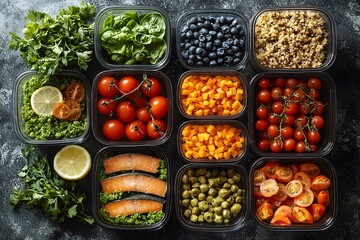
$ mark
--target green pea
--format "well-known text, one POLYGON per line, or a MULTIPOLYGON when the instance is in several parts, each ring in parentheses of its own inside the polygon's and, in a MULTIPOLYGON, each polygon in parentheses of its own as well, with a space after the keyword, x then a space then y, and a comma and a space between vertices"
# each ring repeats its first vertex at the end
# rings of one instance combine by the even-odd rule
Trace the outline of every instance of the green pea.
POLYGON ((204 211, 208 209, 208 202, 204 201, 202 201, 198 203, 198 206, 200 210, 204 211))
POLYGON ((233 174, 235 175, 231 178, 233 179, 235 183, 239 183, 241 179, 241 175, 239 173, 235 173, 237 174, 233 174))
POLYGON ((197 197, 200 192, 201 191, 197 188, 193 188, 192 190, 191 188, 191 196, 196 197, 197 197))
POLYGON ((222 224, 223 222, 223 216, 215 214, 214 222, 218 224, 222 224))
POLYGON ((210 188, 208 192, 209 196, 215 197, 218 193, 218 191, 214 188, 210 188))
POLYGON ((235 172, 235 170, 233 169, 228 169, 227 172, 228 177, 231 178, 234 176, 235 172))
POLYGON ((211 187, 215 187, 219 186, 219 178, 210 178, 212 179, 208 179, 209 186, 211 187))
POLYGON ((241 209, 241 205, 238 203, 236 203, 232 205, 230 209, 232 215, 234 216, 238 213, 239 213, 241 209))
POLYGON ((207 179, 211 177, 212 174, 211 171, 207 170, 206 174, 205 175, 205 176, 207 179))
POLYGON ((183 189, 186 190, 190 190, 191 188, 190 184, 183 184, 183 189))
POLYGON ((223 203, 223 198, 222 198, 219 196, 217 197, 212 200, 212 204, 214 207, 222 205, 221 204, 222 201, 223 203))
POLYGON ((211 223, 213 222, 213 213, 209 212, 205 212, 204 214, 204 218, 206 222, 211 223))
POLYGON ((187 170, 186 174, 190 177, 196 176, 195 175, 195 171, 192 169, 188 169, 190 170, 187 170))
POLYGON ((207 182, 207 178, 205 176, 201 176, 198 178, 198 182, 202 184, 206 184, 207 182))
POLYGON ((191 187, 194 188, 199 188, 200 184, 199 182, 195 182, 194 185, 193 183, 191 187))
POLYGON ((223 218, 228 219, 231 217, 231 213, 230 210, 226 209, 224 209, 223 208, 222 213, 223 218))
POLYGON ((235 184, 231 185, 231 189, 230 187, 231 192, 237 192, 239 189, 240 188, 236 185, 235 184))
POLYGON ((233 205, 234 201, 235 201, 233 196, 229 196, 226 200, 227 203, 228 201, 229 205, 233 205))
POLYGON ((224 209, 225 209, 229 208, 230 204, 228 203, 230 202, 224 201, 221 203, 221 207, 224 209))
POLYGON ((223 176, 222 175, 219 179, 220 183, 223 184, 226 182, 227 182, 228 178, 227 178, 223 176))
POLYGON ((202 223, 203 221, 204 223, 204 215, 199 215, 198 218, 198 222, 202 223))
POLYGON ((199 193, 197 198, 198 198, 199 201, 201 201, 205 200, 206 196, 204 193, 199 193))
POLYGON ((198 178, 196 177, 190 177, 190 181, 192 185, 193 184, 197 182, 198 180, 198 178))
POLYGON ((187 184, 189 183, 189 176, 187 175, 183 175, 182 178, 182 183, 187 184))
POLYGON ((220 215, 221 214, 223 209, 222 210, 221 206, 216 206, 218 207, 214 207, 214 210, 215 214, 219 214, 220 215))
POLYGON ((184 215, 186 219, 187 217, 189 219, 192 213, 191 210, 187 209, 184 211, 184 215))
POLYGON ((232 185, 226 182, 223 184, 223 188, 228 189, 230 189, 232 185))
POLYGON ((184 190, 182 193, 182 197, 183 199, 187 199, 190 198, 191 194, 189 190, 184 190))
POLYGON ((219 174, 221 174, 219 175, 225 177, 227 174, 225 170, 221 170, 219 174))
POLYGON ((206 174, 207 170, 206 168, 200 168, 199 170, 199 174, 203 176, 206 174))
POLYGON ((232 178, 228 178, 227 183, 229 183, 231 185, 235 184, 235 182, 232 178))
POLYGON ((241 203, 242 199, 242 197, 236 197, 235 199, 235 203, 241 203))
POLYGON ((192 207, 196 207, 198 204, 198 199, 194 198, 192 200, 191 198, 190 204, 192 207))
POLYGON ((223 222, 224 224, 225 222, 225 224, 230 222, 230 219, 229 218, 225 218, 223 222))
POLYGON ((192 211, 192 214, 198 215, 200 211, 199 207, 193 207, 191 211, 192 211))
POLYGON ((214 213, 214 207, 212 205, 208 205, 208 212, 213 213, 214 213))
POLYGON ((194 214, 193 213, 190 217, 190 221, 193 222, 197 222, 198 216, 194 214))
POLYGON ((182 206, 187 207, 190 205, 190 200, 188 199, 183 199, 182 202, 182 206))
POLYGON ((196 169, 195 172, 195 176, 199 177, 200 175, 201 177, 199 169, 196 169))
POLYGON ((230 191, 226 189, 220 189, 219 193, 218 194, 221 198, 225 198, 229 196, 228 195, 230 194, 230 191))
POLYGON ((206 200, 208 203, 212 203, 213 197, 214 196, 208 196, 207 195, 206 200))
POLYGON ((212 177, 217 177, 219 174, 219 170, 215 168, 215 169, 212 170, 212 177))
POLYGON ((209 191, 209 186, 206 184, 201 184, 200 187, 199 186, 201 192, 204 193, 209 191))

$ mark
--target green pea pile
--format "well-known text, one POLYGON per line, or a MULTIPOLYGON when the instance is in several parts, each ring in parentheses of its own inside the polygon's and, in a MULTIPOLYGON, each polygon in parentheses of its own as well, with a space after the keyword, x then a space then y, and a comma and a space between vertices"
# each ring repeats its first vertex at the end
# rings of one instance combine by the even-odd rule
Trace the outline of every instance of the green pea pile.
POLYGON ((211 169, 201 168, 187 170, 182 177, 181 204, 184 216, 184 217, 192 222, 205 223, 203 222, 220 224, 227 223, 232 219, 236 217, 241 210, 244 197, 244 189, 239 188, 241 177, 240 173, 231 168, 227 169, 221 169, 213 168, 211 169))

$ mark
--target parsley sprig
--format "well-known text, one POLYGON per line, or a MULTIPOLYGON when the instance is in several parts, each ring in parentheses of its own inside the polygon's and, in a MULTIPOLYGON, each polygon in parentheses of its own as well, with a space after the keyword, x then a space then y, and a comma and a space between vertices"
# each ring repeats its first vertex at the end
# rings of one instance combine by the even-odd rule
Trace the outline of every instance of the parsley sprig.
POLYGON ((87 23, 95 18, 95 6, 83 2, 78 6, 71 6, 66 9, 62 9, 58 14, 55 19, 45 13, 33 10, 29 11, 25 19, 30 20, 22 30, 24 37, 22 38, 13 32, 10 32, 11 38, 9 45, 10 49, 19 50, 24 61, 32 70, 36 70, 45 75, 52 75, 66 69, 86 70, 91 59, 93 51, 93 23, 87 23))
POLYGON ((33 146, 26 146, 22 149, 22 153, 27 160, 27 165, 22 169, 18 175, 26 185, 25 190, 18 190, 15 186, 10 197, 10 203, 12 207, 19 206, 22 202, 26 203, 26 208, 41 207, 50 218, 52 220, 58 222, 62 222, 70 218, 75 218, 83 222, 91 224, 95 221, 91 216, 87 215, 84 205, 85 194, 80 194, 76 189, 76 183, 74 182, 65 181, 57 175, 55 171, 49 165, 47 157, 40 157, 37 155, 33 146))

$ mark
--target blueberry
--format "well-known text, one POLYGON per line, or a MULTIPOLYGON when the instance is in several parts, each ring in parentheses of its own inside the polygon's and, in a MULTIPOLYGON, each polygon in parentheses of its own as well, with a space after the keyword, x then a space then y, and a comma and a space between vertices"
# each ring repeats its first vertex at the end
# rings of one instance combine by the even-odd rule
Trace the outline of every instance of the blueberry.
POLYGON ((201 33, 199 34, 206 35, 207 35, 209 31, 208 30, 207 28, 201 28, 199 32, 201 33))
POLYGON ((189 58, 186 62, 188 65, 193 66, 194 65, 194 61, 193 61, 190 59, 189 58))
POLYGON ((209 57, 204 57, 203 60, 204 63, 207 64, 211 61, 210 60, 209 57))
POLYGON ((202 61, 202 59, 203 59, 201 55, 196 55, 196 60, 198 61, 202 61))
POLYGON ((207 20, 211 22, 209 23, 213 23, 217 20, 212 16, 207 16, 207 20))
POLYGON ((200 34, 198 38, 200 42, 205 42, 206 41, 206 37, 205 36, 201 34, 201 36, 200 34))
POLYGON ((243 56, 242 52, 235 52, 234 57, 237 58, 242 58, 242 54, 243 56))
POLYGON ((240 61, 240 58, 234 58, 233 60, 233 64, 235 65, 239 63, 240 63, 241 59, 240 61))
POLYGON ((185 44, 184 48, 187 49, 188 49, 192 46, 191 45, 190 43, 185 43, 185 44))
POLYGON ((197 31, 196 30, 193 34, 195 39, 197 39, 200 35, 201 34, 197 31))
POLYGON ((196 61, 196 66, 201 66, 199 67, 204 66, 204 62, 202 61, 198 61, 197 63, 196 61))
POLYGON ((197 46, 199 45, 199 40, 197 39, 195 39, 193 43, 196 47, 197 46))
POLYGON ((232 51, 235 52, 239 52, 240 51, 240 47, 233 45, 231 48, 232 51))
POLYGON ((239 39, 239 47, 244 47, 244 45, 245 43, 243 39, 239 39))
POLYGON ((238 24, 234 27, 236 27, 238 31, 243 30, 243 26, 241 24, 238 24))
POLYGON ((215 37, 217 33, 216 31, 212 30, 210 30, 209 33, 210 36, 215 37))
POLYGON ((233 57, 231 56, 225 56, 224 58, 224 62, 227 63, 231 63, 233 59, 233 57))
POLYGON ((215 39, 213 43, 214 46, 221 46, 221 40, 219 39, 215 39))
POLYGON ((186 33, 185 32, 181 32, 180 36, 182 40, 183 39, 186 38, 186 33))
POLYGON ((190 19, 190 23, 196 23, 197 22, 197 18, 195 17, 193 17, 190 19))
POLYGON ((200 41, 198 45, 199 47, 204 48, 205 48, 206 44, 207 43, 203 42, 200 41))
POLYGON ((217 50, 217 46, 214 46, 213 44, 211 51, 215 51, 214 52, 217 50))
POLYGON ((193 54, 195 53, 196 49, 196 47, 195 46, 191 46, 190 48, 189 46, 189 52, 193 54))
POLYGON ((224 23, 226 22, 226 18, 223 16, 222 15, 219 19, 219 22, 223 24, 224 23))
POLYGON ((206 19, 207 18, 203 16, 199 16, 201 17, 198 17, 198 22, 204 23, 204 22, 206 19))
POLYGON ((185 24, 182 28, 181 32, 187 32, 189 29, 190 28, 186 25, 185 24))
POLYGON ((205 20, 207 21, 204 21, 204 27, 208 29, 212 28, 210 27, 212 26, 210 21, 209 20, 205 20))
POLYGON ((182 42, 180 45, 181 49, 184 49, 185 47, 185 43, 182 42))
POLYGON ((221 31, 225 34, 230 32, 230 27, 228 25, 224 25, 222 26, 221 27, 221 31))
POLYGON ((217 60, 217 64, 220 65, 222 65, 224 62, 224 58, 218 58, 217 60))
POLYGON ((189 57, 189 51, 187 50, 183 51, 182 52, 182 56, 184 59, 188 59, 189 57))
POLYGON ((226 16, 226 20, 229 24, 230 23, 234 20, 234 17, 228 16, 227 18, 226 16))
POLYGON ((235 27, 239 24, 239 20, 238 19, 234 19, 231 24, 231 27, 235 27))
POLYGON ((216 52, 217 55, 221 57, 224 56, 225 52, 224 48, 218 48, 216 52))
POLYGON ((213 30, 217 31, 218 30, 220 29, 220 25, 219 24, 215 22, 213 25, 213 30))
POLYGON ((212 40, 212 36, 209 34, 208 33, 205 37, 205 38, 207 42, 211 42, 212 40))
POLYGON ((194 34, 193 33, 190 29, 187 33, 186 31, 186 37, 190 39, 192 39, 194 34))
POLYGON ((230 47, 230 46, 227 41, 223 41, 225 42, 222 42, 222 47, 225 49, 229 49, 230 47))
POLYGON ((238 46, 240 42, 238 38, 235 38, 233 42, 233 45, 237 46, 237 44, 238 46))
POLYGON ((197 25, 195 24, 191 24, 189 28, 190 30, 195 31, 197 30, 197 25))
POLYGON ((204 24, 202 22, 198 22, 197 25, 198 28, 200 29, 204 27, 204 24))
POLYGON ((226 39, 232 38, 234 36, 230 33, 228 33, 224 35, 226 39))
POLYGON ((220 39, 220 40, 224 38, 224 34, 222 32, 218 32, 216 37, 218 38, 216 39, 220 39))
POLYGON ((212 48, 212 42, 206 42, 205 47, 206 50, 211 50, 212 48))
POLYGON ((230 33, 233 34, 238 34, 238 31, 236 27, 233 27, 230 29, 230 33))
POLYGON ((190 54, 189 57, 190 60, 194 61, 196 58, 197 57, 193 54, 190 54))
POLYGON ((199 48, 196 48, 195 54, 198 55, 200 55, 202 53, 203 49, 198 47, 199 48))
POLYGON ((217 61, 216 60, 212 60, 209 62, 209 66, 216 66, 217 65, 217 61))
POLYGON ((229 38, 226 40, 229 45, 231 46, 232 45, 234 40, 232 39, 234 38, 229 38))
POLYGON ((231 56, 235 53, 231 50, 233 49, 228 49, 226 50, 225 51, 226 55, 231 56))
POLYGON ((213 60, 216 59, 217 56, 215 52, 210 52, 208 55, 209 59, 213 60))

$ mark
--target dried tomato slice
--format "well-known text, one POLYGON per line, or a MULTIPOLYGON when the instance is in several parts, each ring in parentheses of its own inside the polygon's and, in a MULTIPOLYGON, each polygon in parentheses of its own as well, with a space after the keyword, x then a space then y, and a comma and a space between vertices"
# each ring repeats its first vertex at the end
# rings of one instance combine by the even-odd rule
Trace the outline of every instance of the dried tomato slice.
POLYGON ((70 112, 70 107, 66 104, 64 102, 60 102, 56 104, 53 109, 53 114, 56 118, 61 119, 63 120, 68 118, 69 117, 71 113, 70 112))
POLYGON ((65 104, 69 106, 70 110, 70 115, 66 120, 70 121, 74 121, 78 120, 81 116, 81 108, 79 103, 74 100, 67 100, 66 99, 65 104))

